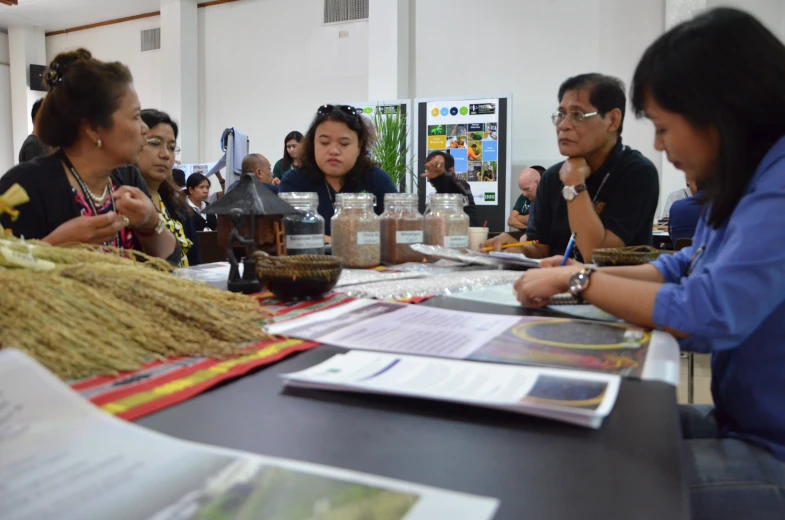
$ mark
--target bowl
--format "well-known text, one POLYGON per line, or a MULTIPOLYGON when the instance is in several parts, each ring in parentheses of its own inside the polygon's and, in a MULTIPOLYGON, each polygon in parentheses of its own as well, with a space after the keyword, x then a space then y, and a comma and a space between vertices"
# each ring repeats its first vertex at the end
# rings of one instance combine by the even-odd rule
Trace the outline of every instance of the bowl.
POLYGON ((662 254, 672 254, 672 251, 662 250, 657 249, 650 246, 630 246, 621 248, 595 249, 593 255, 593 263, 600 267, 613 266, 630 266, 647 264, 655 260, 662 254))
POLYGON ((266 288, 281 300, 307 300, 318 299, 331 291, 339 279, 342 269, 340 260, 331 256, 309 255, 297 255, 282 257, 274 257, 261 252, 255 252, 254 257, 258 277, 262 286, 266 288))

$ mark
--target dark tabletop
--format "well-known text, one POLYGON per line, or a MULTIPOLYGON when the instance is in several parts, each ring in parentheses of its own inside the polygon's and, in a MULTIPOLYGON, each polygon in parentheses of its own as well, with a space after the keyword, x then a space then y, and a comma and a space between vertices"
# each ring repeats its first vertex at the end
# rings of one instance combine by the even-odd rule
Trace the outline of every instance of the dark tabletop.
MULTIPOLYGON (((623 380, 615 407, 598 431, 516 414, 424 400, 284 388, 278 374, 302 370, 345 350, 322 345, 141 420, 137 424, 184 439, 269 455, 346 468, 453 490, 498 498, 501 502, 495 519, 689 519, 685 485, 680 469, 680 441, 675 388, 665 383, 623 380)), ((423 304, 458 310, 504 314, 528 314, 526 310, 437 297, 423 304)))

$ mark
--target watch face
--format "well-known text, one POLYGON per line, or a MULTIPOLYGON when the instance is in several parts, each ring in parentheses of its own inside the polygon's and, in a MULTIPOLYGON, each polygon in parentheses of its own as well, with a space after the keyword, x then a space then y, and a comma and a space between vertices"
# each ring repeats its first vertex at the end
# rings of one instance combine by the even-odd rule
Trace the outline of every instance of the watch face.
POLYGON ((562 190, 562 194, 564 199, 568 201, 569 201, 573 200, 576 196, 576 192, 573 186, 565 186, 562 190))

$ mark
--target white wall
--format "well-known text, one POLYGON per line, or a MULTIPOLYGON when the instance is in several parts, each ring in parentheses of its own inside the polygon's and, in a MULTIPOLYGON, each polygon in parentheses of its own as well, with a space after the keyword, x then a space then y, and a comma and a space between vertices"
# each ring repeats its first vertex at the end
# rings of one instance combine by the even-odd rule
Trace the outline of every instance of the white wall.
POLYGON ((8 35, 0 31, 0 177, 14 165, 13 132, 11 109, 11 88, 10 77, 8 35))
POLYGON ((59 53, 83 47, 89 50, 96 58, 106 61, 119 61, 130 67, 134 80, 134 85, 143 107, 161 108, 161 82, 166 80, 162 70, 160 50, 141 52, 141 30, 160 27, 160 17, 156 16, 67 34, 46 37, 46 54, 48 63, 59 53))
POLYGON ((360 101, 368 98, 368 41, 367 22, 323 26, 323 0, 298 0, 295 9, 291 0, 246 0, 199 10, 199 88, 201 161, 213 161, 219 157, 219 140, 224 129, 233 126, 249 136, 252 152, 264 154, 273 163, 282 157, 284 135, 293 130, 305 132, 319 105, 349 100, 360 101), (348 38, 338 38, 341 30, 349 32, 348 38))
MULTIPOLYGON (((512 165, 511 192, 518 197, 517 174, 525 165, 540 164, 546 167, 560 160, 555 133, 550 117, 558 105, 557 94, 560 83, 570 76, 586 72, 599 72, 617 76, 628 85, 636 64, 646 47, 663 32, 664 0, 517 0, 485 0, 480 4, 473 0, 452 0, 447 10, 441 1, 416 1, 415 28, 414 97, 477 95, 513 92, 512 165)), ((660 167, 662 155, 653 149, 653 129, 649 123, 637 120, 629 111, 624 124, 623 138, 625 143, 639 150, 660 167)))

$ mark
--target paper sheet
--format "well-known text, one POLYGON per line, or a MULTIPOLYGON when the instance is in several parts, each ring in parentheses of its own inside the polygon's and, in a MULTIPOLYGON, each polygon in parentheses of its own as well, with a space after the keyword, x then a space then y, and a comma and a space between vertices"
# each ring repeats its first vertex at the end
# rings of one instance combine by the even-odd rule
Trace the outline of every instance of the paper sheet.
POLYGON ((490 519, 498 505, 498 500, 467 495, 339 469, 255 455, 182 441, 118 420, 93 406, 20 351, 5 349, 0 352, 0 516, 4 520, 104 520, 233 518, 238 519, 293 518, 318 518, 414 520, 439 518, 490 519))

